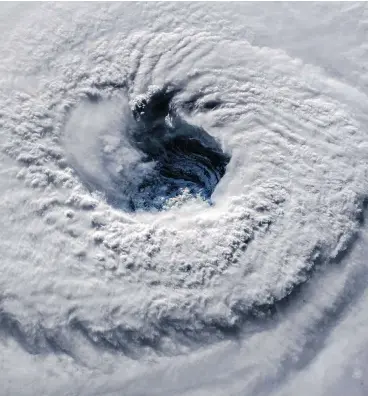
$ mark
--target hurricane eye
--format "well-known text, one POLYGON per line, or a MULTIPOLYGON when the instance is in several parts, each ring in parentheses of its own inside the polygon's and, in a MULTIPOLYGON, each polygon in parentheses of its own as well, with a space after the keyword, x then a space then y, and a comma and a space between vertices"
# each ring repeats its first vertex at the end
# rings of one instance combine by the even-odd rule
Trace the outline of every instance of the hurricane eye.
MULTIPOLYGON (((132 111, 136 122, 132 132, 132 144, 143 153, 147 162, 153 161, 155 165, 154 172, 144 179, 138 189, 138 194, 131 197, 131 205, 133 210, 154 208, 161 210, 167 201, 186 192, 194 196, 198 196, 211 203, 211 196, 216 186, 225 173, 230 156, 223 151, 219 143, 201 127, 190 124, 181 117, 171 103, 172 93, 161 92, 153 95, 147 100, 139 100, 132 111)), ((210 102, 210 106, 216 104, 210 102)))

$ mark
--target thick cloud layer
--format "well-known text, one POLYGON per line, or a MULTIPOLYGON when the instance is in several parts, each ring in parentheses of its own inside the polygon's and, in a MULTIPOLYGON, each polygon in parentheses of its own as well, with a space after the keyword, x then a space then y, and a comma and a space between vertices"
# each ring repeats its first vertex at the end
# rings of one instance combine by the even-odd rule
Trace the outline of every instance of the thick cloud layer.
POLYGON ((6 382, 4 394, 126 394, 245 395, 295 394, 295 390, 307 394, 365 394, 368 386, 364 381, 367 357, 364 353, 366 320, 364 313, 366 237, 364 214, 368 190, 367 167, 365 67, 367 63, 362 32, 364 6, 273 5, 265 9, 255 4, 228 6, 200 4, 134 4, 42 5, 20 10, 19 6, 4 6, 1 76, 0 102, 1 148, 2 267, 0 305, 2 371, 6 382), (317 27, 308 22, 316 13, 323 13, 317 27), (344 32, 342 40, 335 40, 334 32, 344 32))

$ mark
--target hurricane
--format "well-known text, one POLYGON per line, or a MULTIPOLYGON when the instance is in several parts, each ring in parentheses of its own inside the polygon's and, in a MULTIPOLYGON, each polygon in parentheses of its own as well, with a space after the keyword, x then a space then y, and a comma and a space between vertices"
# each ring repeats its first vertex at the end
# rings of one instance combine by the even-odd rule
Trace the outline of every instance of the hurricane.
POLYGON ((1 5, 0 23, 2 32, 0 78, 1 211, 0 342, 2 395, 250 395, 365 395, 367 391, 367 242, 366 213, 368 200, 367 75, 368 56, 366 49, 367 6, 363 3, 140 3, 51 3, 1 5))

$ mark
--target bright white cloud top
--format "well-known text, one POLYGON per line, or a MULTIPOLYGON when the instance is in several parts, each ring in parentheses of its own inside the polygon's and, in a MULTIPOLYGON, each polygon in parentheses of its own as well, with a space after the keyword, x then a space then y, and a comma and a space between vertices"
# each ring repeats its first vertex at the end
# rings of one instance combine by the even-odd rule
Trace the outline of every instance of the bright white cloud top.
POLYGON ((1 240, 0 345, 3 394, 32 395, 296 395, 364 395, 368 392, 367 365, 366 257, 368 236, 364 220, 368 189, 367 91, 366 4, 220 4, 192 3, 50 4, 31 5, 2 5, 0 114, 2 235, 1 240))

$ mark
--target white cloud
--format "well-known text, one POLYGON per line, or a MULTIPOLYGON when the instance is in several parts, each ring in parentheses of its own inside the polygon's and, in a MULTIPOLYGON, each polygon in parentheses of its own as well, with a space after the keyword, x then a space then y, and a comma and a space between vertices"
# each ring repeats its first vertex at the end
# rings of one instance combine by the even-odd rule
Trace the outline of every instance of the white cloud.
POLYGON ((1 17, 3 65, 0 70, 3 83, 0 89, 1 197, 2 230, 0 249, 2 260, 0 305, 2 370, 5 394, 101 394, 250 395, 303 393, 335 394, 342 389, 352 394, 365 394, 366 356, 359 351, 366 346, 366 316, 363 310, 365 270, 362 212, 367 190, 366 100, 366 63, 360 6, 350 8, 334 5, 272 5, 266 9, 256 4, 223 5, 158 3, 154 4, 65 5, 45 4, 31 7, 27 16, 16 7, 3 7, 12 23, 1 17), (123 202, 127 190, 136 186, 153 165, 141 163, 141 154, 131 146, 128 138, 133 102, 153 88, 170 85, 180 88, 172 100, 185 121, 202 127, 219 141, 231 160, 213 195, 213 207, 194 200, 161 212, 130 213, 110 205, 107 195, 123 202), (316 23, 311 20, 317 14, 321 16, 316 23))

